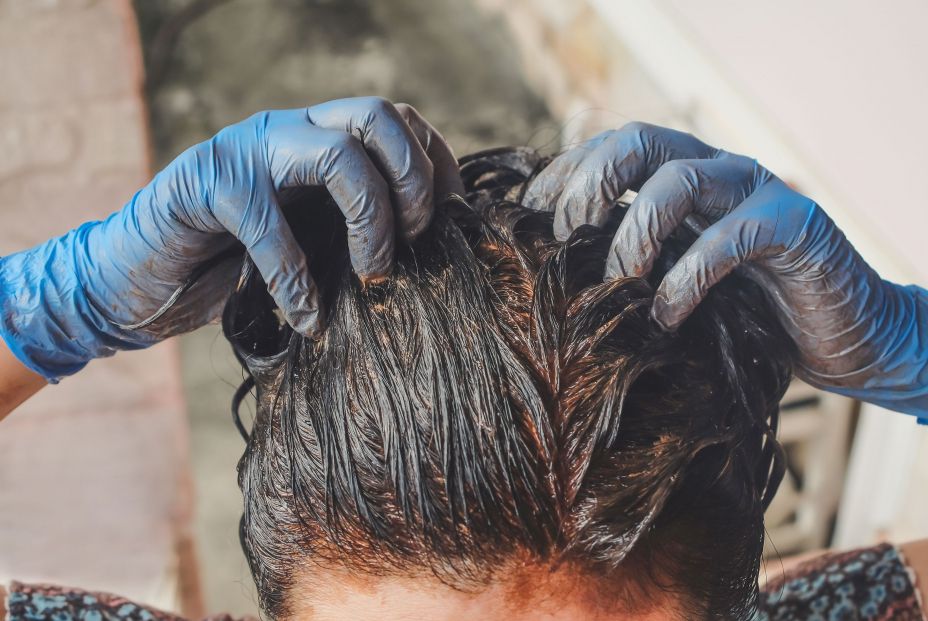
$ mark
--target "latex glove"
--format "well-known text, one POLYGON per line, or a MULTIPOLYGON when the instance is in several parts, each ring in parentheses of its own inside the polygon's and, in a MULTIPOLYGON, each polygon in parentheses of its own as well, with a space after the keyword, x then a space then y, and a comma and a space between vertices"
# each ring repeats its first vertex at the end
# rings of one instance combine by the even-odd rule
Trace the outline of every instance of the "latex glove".
POLYGON ((185 151, 133 197, 130 202, 103 222, 92 222, 35 248, 0 259, 0 333, 18 359, 50 381, 79 370, 87 361, 119 350, 145 347, 161 339, 199 327, 217 318, 239 275, 230 260, 226 268, 213 270, 150 326, 137 327, 158 312, 199 265, 243 243, 292 328, 309 336, 321 327, 317 289, 310 276, 305 259, 279 208, 278 191, 293 186, 325 186, 346 217, 352 266, 361 280, 380 279, 391 273, 396 232, 412 239, 430 224, 435 196, 463 190, 456 162, 446 141, 411 107, 372 97, 333 101, 304 109, 262 112, 224 129, 211 139, 185 151))
POLYGON ((669 331, 680 325, 716 283, 741 265, 745 274, 761 283, 771 295, 784 324, 800 349, 797 374, 813 385, 920 416, 928 416, 928 295, 922 288, 901 286, 883 280, 869 267, 819 205, 792 189, 754 160, 710 147, 687 133, 634 122, 619 130, 606 132, 556 158, 528 187, 523 201, 534 209, 555 209, 555 235, 562 240, 581 224, 602 225, 619 197, 627 190, 638 191, 616 234, 608 257, 605 278, 649 275, 665 239, 684 222, 705 230, 665 276, 656 291, 651 313, 654 320, 669 331), (709 228, 695 225, 700 216, 709 228))

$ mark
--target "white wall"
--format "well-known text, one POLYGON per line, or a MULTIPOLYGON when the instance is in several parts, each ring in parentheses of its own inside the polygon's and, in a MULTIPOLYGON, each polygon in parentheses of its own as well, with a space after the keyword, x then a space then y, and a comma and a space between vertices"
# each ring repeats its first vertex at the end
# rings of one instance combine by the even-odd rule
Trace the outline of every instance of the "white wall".
POLYGON ((678 23, 807 162, 853 218, 872 230, 908 277, 923 283, 928 281, 928 245, 924 242, 928 220, 928 169, 928 37, 924 36, 928 17, 928 4, 920 0, 897 0, 885 3, 856 0, 833 0, 813 2, 799 0, 759 3, 740 3, 717 0, 661 0, 661 7, 678 23))

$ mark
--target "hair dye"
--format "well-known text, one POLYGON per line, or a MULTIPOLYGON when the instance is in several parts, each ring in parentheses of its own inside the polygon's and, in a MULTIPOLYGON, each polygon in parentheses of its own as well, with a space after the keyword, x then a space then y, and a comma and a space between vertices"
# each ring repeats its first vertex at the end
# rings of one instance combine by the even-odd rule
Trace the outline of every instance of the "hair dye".
POLYGON ((676 333, 665 333, 648 318, 655 284, 689 243, 682 232, 669 240, 650 280, 632 278, 601 282, 605 258, 617 221, 601 229, 582 227, 564 244, 553 240, 551 214, 527 210, 518 203, 523 187, 543 162, 532 150, 502 148, 462 159, 467 194, 440 204, 430 229, 412 244, 399 248, 394 275, 382 285, 363 287, 351 271, 340 216, 325 193, 302 189, 285 196, 288 220, 307 254, 323 296, 328 325, 318 342, 296 335, 280 319, 257 271, 246 260, 240 285, 229 300, 223 320, 225 333, 249 376, 235 400, 235 408, 254 384, 258 407, 238 473, 245 500, 240 536, 266 613, 285 617, 297 565, 335 565, 368 575, 433 575, 457 589, 477 589, 497 579, 516 558, 551 567, 569 566, 602 583, 629 607, 643 604, 655 593, 672 592, 686 604, 688 618, 745 618, 754 605, 763 539, 763 513, 782 477, 785 462, 775 437, 779 401, 791 377, 792 346, 759 288, 735 273, 719 285, 676 333))

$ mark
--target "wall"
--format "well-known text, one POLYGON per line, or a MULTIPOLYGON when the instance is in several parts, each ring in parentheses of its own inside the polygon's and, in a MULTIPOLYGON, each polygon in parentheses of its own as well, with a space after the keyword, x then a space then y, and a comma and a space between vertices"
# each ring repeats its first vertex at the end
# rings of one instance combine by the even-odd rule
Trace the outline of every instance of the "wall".
MULTIPOLYGON (((928 47, 919 31, 928 13, 924 3, 802 2, 798 0, 757 6, 711 0, 707 2, 611 0, 479 0, 484 11, 505 17, 531 82, 567 126, 564 147, 604 129, 618 127, 631 118, 689 130, 717 146, 752 155, 823 205, 867 259, 886 277, 901 282, 926 282, 928 247, 920 241, 928 222, 920 205, 922 146, 928 142, 928 116, 922 112, 928 96, 928 75, 922 66, 928 47)), ((842 546, 862 545, 883 537, 903 539, 928 535, 928 502, 918 492, 928 472, 928 428, 916 427, 913 420, 865 404, 854 444, 835 543, 842 546)), ((839 439, 850 421, 846 404, 844 414, 830 420, 839 439)), ((835 454, 832 461, 843 464, 843 454, 835 454)))
MULTIPOLYGON (((42 581, 115 592, 153 605, 199 615, 189 535, 190 505, 185 411, 180 389, 176 343, 165 343, 144 352, 129 353, 91 363, 83 373, 46 388, 3 422, 0 432, 0 580, 42 581)), ((0 1, 0 241, 0 255, 17 251, 119 208, 150 177, 145 109, 141 96, 141 59, 134 19, 127 2, 118 0, 0 1)))

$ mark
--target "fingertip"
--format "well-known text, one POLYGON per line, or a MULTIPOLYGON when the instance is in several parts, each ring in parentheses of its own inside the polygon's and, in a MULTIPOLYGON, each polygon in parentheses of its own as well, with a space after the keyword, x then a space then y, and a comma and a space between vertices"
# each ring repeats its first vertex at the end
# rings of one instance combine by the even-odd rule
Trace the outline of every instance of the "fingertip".
POLYGON ((531 181, 525 189, 522 198, 522 205, 523 207, 537 211, 536 204, 538 200, 538 191, 537 187, 538 179, 536 178, 535 180, 531 181))
POLYGON ((425 152, 431 161, 433 169, 434 191, 436 202, 442 201, 451 194, 464 195, 465 189, 459 165, 450 145, 435 131, 425 152))
POLYGON ((313 315, 305 321, 303 323, 298 331, 304 336, 313 340, 318 340, 322 335, 325 327, 324 316, 320 308, 313 315))
POLYGON ((358 278, 363 288, 366 288, 380 285, 389 280, 392 275, 392 264, 388 270, 374 273, 357 273, 358 278))
POLYGON ((625 277, 646 277, 650 270, 650 264, 642 257, 643 249, 636 247, 642 244, 637 241, 628 241, 628 235, 624 234, 621 225, 612 242, 607 256, 605 276, 606 280, 625 277))
POLYGON ((676 330, 682 322, 683 318, 670 306, 665 296, 659 293, 654 296, 650 314, 651 319, 665 332, 672 332, 676 330))
POLYGON ((559 199, 565 183, 547 171, 542 171, 535 179, 531 181, 526 189, 522 198, 522 203, 524 207, 537 211, 546 212, 550 212, 555 211, 557 203, 559 199))
POLYGON ((570 236, 573 230, 566 218, 561 216, 559 211, 555 217, 553 225, 553 231, 555 239, 560 242, 565 242, 570 236))
POLYGON ((350 247, 352 269, 359 278, 363 280, 386 278, 392 273, 395 254, 394 234, 390 234, 387 238, 381 239, 378 245, 372 247, 353 244, 350 247))
POLYGON ((349 234, 349 247, 352 269, 363 286, 380 282, 389 279, 393 272, 395 259, 395 240, 396 236, 392 231, 379 236, 370 243, 366 243, 359 230, 349 234))
POLYGON ((659 250, 654 248, 649 240, 640 238, 632 240, 624 238, 617 239, 607 259, 607 269, 617 277, 632 277, 643 278, 649 276, 655 261, 651 258, 659 255, 659 250))
POLYGON ((308 338, 317 339, 321 336, 325 323, 324 313, 319 302, 317 292, 313 290, 306 293, 301 300, 296 302, 288 308, 283 310, 287 322, 294 331, 308 338))
POLYGON ((305 255, 277 210, 273 209, 268 212, 268 217, 272 225, 270 233, 260 236, 249 235, 242 242, 257 239, 248 249, 249 255, 262 276, 268 291, 288 324, 296 332, 307 335, 318 333, 322 326, 323 320, 320 306, 318 289, 310 274, 305 255))
POLYGON ((611 249, 607 259, 604 274, 604 283, 614 279, 626 277, 627 275, 618 252, 614 249, 611 249))
POLYGON ((397 235, 405 235, 403 227, 396 227, 389 205, 381 207, 378 201, 372 201, 369 211, 378 214, 362 223, 354 223, 348 227, 348 244, 352 269, 360 278, 374 278, 392 273, 397 235))

